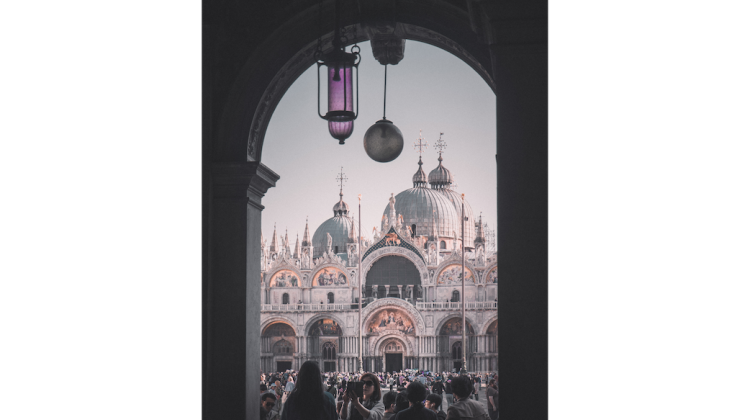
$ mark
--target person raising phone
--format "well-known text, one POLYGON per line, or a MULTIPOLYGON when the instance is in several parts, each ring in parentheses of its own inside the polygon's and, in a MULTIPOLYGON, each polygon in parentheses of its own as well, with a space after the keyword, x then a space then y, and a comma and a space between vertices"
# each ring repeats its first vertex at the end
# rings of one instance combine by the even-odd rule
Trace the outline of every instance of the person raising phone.
POLYGON ((385 408, 381 398, 381 394, 380 385, 377 377, 371 373, 365 373, 361 378, 363 394, 361 399, 357 396, 355 383, 351 381, 349 387, 343 397, 343 404, 339 412, 339 417, 343 420, 381 420, 384 415, 385 408))

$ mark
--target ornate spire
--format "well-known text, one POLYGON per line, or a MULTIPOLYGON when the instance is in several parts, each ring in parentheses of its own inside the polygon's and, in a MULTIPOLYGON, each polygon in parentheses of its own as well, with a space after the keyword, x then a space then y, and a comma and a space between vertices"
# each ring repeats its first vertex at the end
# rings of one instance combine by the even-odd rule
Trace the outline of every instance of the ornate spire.
POLYGON ((300 258, 300 245, 299 234, 297 234, 296 242, 293 255, 293 258, 298 259, 300 258))
POLYGON ((414 143, 414 149, 418 151, 419 155, 419 159, 418 164, 419 166, 418 170, 413 177, 413 183, 415 188, 422 187, 426 187, 427 183, 427 177, 425 173, 422 168, 423 163, 421 157, 422 152, 430 145, 426 141, 422 136, 422 131, 420 128, 420 134, 418 139, 414 143))
POLYGON ((475 244, 484 244, 485 242, 485 238, 484 225, 482 221, 482 217, 480 212, 480 216, 479 218, 477 231, 475 240, 475 244))
POLYGON ((288 229, 286 229, 285 232, 284 243, 283 245, 287 255, 291 253, 291 251, 289 243, 288 233, 288 229))
POLYGON ((304 233, 303 232, 302 246, 309 246, 311 245, 310 240, 309 226, 308 222, 308 218, 306 216, 306 223, 304 233))
POLYGON ((278 242, 276 230, 276 224, 274 224, 274 230, 273 232, 272 239, 270 247, 270 253, 274 253, 278 252, 278 242))

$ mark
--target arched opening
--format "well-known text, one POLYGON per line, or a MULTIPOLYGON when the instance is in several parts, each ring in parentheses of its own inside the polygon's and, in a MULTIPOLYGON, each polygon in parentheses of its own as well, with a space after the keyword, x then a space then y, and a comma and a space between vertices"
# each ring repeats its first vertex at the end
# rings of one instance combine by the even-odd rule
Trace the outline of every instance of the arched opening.
POLYGON ((334 294, 333 292, 329 292, 327 295, 327 299, 329 304, 333 304, 334 302, 334 294))
POLYGON ((440 249, 446 249, 446 242, 444 241, 440 241, 440 249))
POLYGON ((284 293, 282 296, 282 304, 287 305, 285 304, 289 304, 289 295, 288 293, 284 293))
POLYGON ((412 224, 411 227, 411 237, 413 238, 417 236, 417 226, 416 224, 412 224))
POLYGON ((460 293, 458 290, 454 290, 452 293, 451 302, 459 302, 461 301, 460 297, 460 293))
MULTIPOLYGON (((257 372, 252 357, 245 355, 247 360, 241 359, 237 356, 230 353, 240 353, 234 348, 230 351, 231 346, 226 345, 232 340, 240 342, 237 338, 241 337, 248 331, 250 332, 257 331, 257 325, 245 325, 244 321, 236 323, 236 326, 232 326, 230 321, 237 318, 238 311, 243 310, 247 302, 253 303, 253 299, 246 299, 246 297, 251 297, 255 294, 258 294, 256 290, 244 285, 242 278, 238 279, 233 275, 245 269, 245 256, 250 255, 254 258, 253 254, 257 251, 257 245, 249 245, 250 253, 237 252, 242 247, 244 248, 245 244, 255 244, 257 241, 253 238, 239 238, 240 235, 236 235, 238 239, 231 239, 231 229, 225 229, 220 226, 220 223, 212 223, 216 221, 220 221, 222 216, 225 216, 236 209, 230 207, 236 203, 222 204, 218 202, 222 200, 227 201, 227 197, 230 193, 224 192, 215 194, 211 191, 220 189, 218 188, 212 188, 212 184, 222 186, 221 182, 226 182, 221 180, 215 182, 211 180, 211 171, 219 171, 224 170, 227 165, 221 166, 220 163, 235 163, 240 162, 238 173, 245 169, 242 164, 244 164, 245 152, 244 147, 236 147, 235 143, 245 141, 248 137, 248 133, 251 138, 258 140, 251 145, 247 154, 250 161, 259 162, 261 153, 264 130, 264 126, 258 129, 254 126, 250 129, 250 123, 244 124, 237 124, 236 121, 240 119, 246 119, 253 114, 262 115, 269 113, 265 107, 267 105, 258 105, 261 101, 269 103, 268 107, 272 110, 276 103, 273 98, 272 91, 267 95, 263 90, 267 88, 270 91, 272 77, 276 70, 279 66, 274 63, 269 63, 271 65, 265 66, 254 65, 245 67, 264 68, 261 70, 254 70, 247 72, 243 70, 243 74, 237 76, 245 60, 245 56, 238 54, 239 58, 233 61, 229 58, 232 54, 237 52, 240 48, 232 45, 231 39, 225 34, 232 34, 232 27, 228 30, 216 31, 211 32, 213 44, 207 45, 220 45, 223 47, 219 49, 214 48, 211 50, 212 54, 204 54, 205 59, 202 59, 202 87, 211 87, 212 84, 217 86, 207 91, 206 100, 202 96, 201 107, 202 116, 208 124, 201 124, 201 137, 202 145, 201 178, 202 187, 201 191, 202 207, 205 203, 206 212, 202 208, 201 221, 201 230, 209 233, 204 236, 208 239, 201 239, 202 250, 201 279, 206 279, 202 284, 202 308, 208 308, 202 316, 202 326, 206 325, 205 329, 213 331, 211 325, 220 325, 220 332, 223 334, 205 334, 201 336, 216 337, 213 342, 210 341, 206 344, 201 345, 206 346, 212 351, 202 353, 202 372, 205 365, 210 367, 211 375, 206 376, 210 378, 217 378, 209 382, 207 387, 209 396, 214 398, 201 398, 202 402, 208 400, 212 401, 214 407, 222 407, 222 402, 227 402, 231 404, 225 404, 226 409, 221 408, 215 409, 233 413, 237 406, 244 410, 244 404, 239 404, 235 402, 236 397, 228 396, 223 400, 216 397, 226 393, 221 392, 227 389, 236 388, 235 383, 237 383, 236 376, 245 375, 244 371, 251 372, 257 372), (222 261, 218 256, 229 255, 224 266, 229 268, 221 268, 218 263, 213 271, 203 268, 210 266, 209 262, 214 261, 222 261), (237 91, 242 92, 235 95, 249 95, 244 92, 249 92, 250 98, 239 101, 234 100, 228 92, 232 92, 237 91), (240 295, 241 299, 237 299, 237 302, 218 293, 213 292, 222 290, 224 295, 231 295, 233 291, 235 295, 240 295), (219 127, 222 127, 226 125, 233 126, 238 126, 239 128, 230 127, 230 133, 217 133, 219 127), (223 356, 227 358, 226 363, 223 364, 235 369, 227 369, 220 363, 215 363, 215 361, 221 361, 223 356), (242 162, 237 158, 231 157, 237 155, 238 150, 242 155, 242 162), (241 82, 236 82, 237 88, 230 85, 235 78, 241 82), (227 385, 221 385, 223 379, 230 378, 230 381, 223 381, 227 385), (236 369, 237 367, 243 367, 247 365, 248 369, 236 369), (228 69, 226 72, 219 70, 223 67, 228 69), (229 123, 226 124, 219 124, 225 120, 229 123), (252 80, 252 82, 242 82, 242 80, 252 80), (212 167, 211 163, 217 163, 216 167, 212 167), (203 322, 204 318, 213 322, 203 322), (203 70, 212 70, 212 72, 203 72, 203 70), (232 115, 239 115, 242 117, 236 118, 232 115), (203 355, 208 353, 207 360, 203 355), (209 151, 204 155, 203 150, 209 151), (222 242, 229 242, 225 246, 222 242), (232 256, 229 254, 235 254, 240 256, 232 256), (229 116, 223 117, 222 113, 229 116), (202 188, 205 184, 208 188, 202 188), (239 371, 239 373, 233 373, 233 371, 239 371), (219 118, 224 118, 221 122, 219 118), (227 237, 231 240, 226 241, 227 237), (270 74, 269 76, 262 73, 270 74), (203 64, 207 62, 211 64, 203 64), (216 139, 215 143, 212 139, 216 139), (251 89, 247 88, 250 85, 251 89), (205 201, 202 199, 206 197, 205 201), (204 160, 203 156, 206 156, 204 160)), ((504 98, 503 107, 512 110, 505 115, 504 121, 509 124, 498 124, 498 126, 507 125, 506 134, 512 133, 513 135, 503 136, 508 140, 503 142, 508 144, 500 151, 501 168, 504 166, 503 173, 512 172, 511 175, 518 175, 514 178, 508 177, 516 182, 520 180, 520 188, 537 186, 542 187, 537 189, 532 188, 528 188, 529 191, 541 191, 538 193, 533 193, 529 194, 528 198, 516 194, 520 199, 520 203, 507 206, 516 212, 506 212, 512 217, 517 215, 515 214, 524 209, 533 208, 529 204, 538 199, 543 203, 543 199, 547 194, 546 190, 544 187, 545 179, 544 168, 546 168, 544 163, 549 155, 545 150, 545 146, 548 142, 541 141, 539 136, 536 131, 544 131, 548 125, 542 124, 534 124, 532 123, 545 120, 544 101, 539 101, 540 91, 542 96, 546 88, 544 83, 545 79, 545 74, 549 73, 542 68, 538 73, 541 75, 537 75, 531 72, 524 72, 523 70, 533 68, 526 63, 532 61, 540 63, 535 68, 543 67, 548 61, 544 55, 544 48, 547 43, 543 42, 544 36, 538 37, 539 42, 534 43, 528 42, 530 38, 536 36, 537 31, 531 31, 529 37, 520 36, 525 28, 530 27, 538 22, 535 14, 531 13, 531 19, 525 19, 524 21, 528 20, 531 24, 521 22, 517 25, 518 29, 509 28, 505 38, 509 40, 515 40, 514 36, 518 36, 519 40, 518 46, 512 49, 520 51, 521 60, 515 60, 513 56, 500 60, 501 66, 504 61, 509 70, 496 70, 499 77, 510 79, 503 82, 505 87, 511 86, 513 89, 505 89, 506 98, 504 98), (514 117, 521 114, 538 104, 541 109, 539 117, 532 114, 530 117, 517 118, 521 122, 513 124, 514 117), (541 53, 535 54, 533 59, 524 59, 524 53, 530 48, 523 46, 527 44, 529 45, 533 44, 535 49, 540 44, 541 53), (524 157, 529 157, 528 162, 524 161, 523 164, 516 165, 519 169, 509 168, 510 165, 503 165, 503 163, 510 161, 515 158, 524 157), (531 89, 530 99, 523 101, 516 98, 522 96, 526 98, 523 94, 531 89), (537 81, 543 83, 536 83, 541 87, 537 89, 528 88, 537 81), (522 109, 515 111, 511 109, 519 105, 522 109), (535 174, 539 172, 540 176, 531 175, 527 175, 526 172, 535 174), (527 129, 534 126, 542 127, 538 129, 527 129), (519 143, 528 143, 528 146, 524 146, 519 143), (516 151, 512 150, 515 146, 519 149, 516 151), (526 102, 528 104, 524 110, 523 107, 526 102), (522 64, 512 64, 519 61, 522 64), (541 171, 532 171, 537 168, 541 171), (519 82, 517 86, 512 83, 519 82), (538 60, 536 56, 542 56, 538 60), (515 153, 503 153, 509 151, 515 153), (519 77, 518 74, 524 74, 519 77)), ((252 49, 258 44, 267 37, 262 27, 256 31, 262 38, 257 35, 249 34, 249 44, 245 42, 241 49, 247 50, 246 55, 255 57, 260 63, 268 63, 268 54, 264 55, 263 50, 272 51, 274 55, 289 50, 289 48, 274 48, 279 45, 265 45, 261 48, 252 49)), ((538 278, 540 283, 544 283, 543 276, 533 276, 535 269, 525 269, 524 265, 533 266, 533 258, 514 258, 513 261, 520 261, 512 263, 509 268, 504 268, 504 270, 512 270, 521 265, 519 272, 526 275, 529 279, 538 278)), ((517 240, 521 243, 523 239, 522 234, 530 230, 523 223, 515 224, 515 228, 511 233, 514 235, 507 235, 504 239, 505 243, 512 243, 517 240)), ((252 197, 257 201, 257 205, 248 219, 250 224, 254 227, 254 232, 257 234, 260 217, 260 197, 263 194, 255 194, 259 197, 252 197)), ((545 210, 539 210, 526 219, 529 219, 528 224, 532 224, 537 220, 541 221, 545 219, 544 214, 545 210)), ((287 24, 285 18, 274 18, 274 21, 269 20, 270 27, 275 30, 281 27, 283 32, 283 28, 280 24, 287 24)), ((484 26, 491 25, 491 29, 496 29, 497 24, 491 22, 507 22, 511 19, 500 19, 497 15, 495 19, 484 19, 484 26)), ((534 294, 526 292, 537 290, 543 290, 544 288, 529 281, 530 285, 524 289, 522 287, 519 293, 534 294)), ((293 51, 312 40, 298 37, 287 37, 294 39, 295 46, 293 51)), ((292 17, 300 15, 299 11, 293 8, 289 13, 269 13, 269 16, 276 16, 287 15, 292 17)), ((543 306, 545 296, 543 292, 539 299, 519 299, 523 301, 542 302, 536 306, 530 305, 535 308, 543 306)), ((487 49, 493 51, 510 51, 511 49, 505 48, 503 41, 497 41, 498 48, 493 48, 487 49)), ((458 40, 453 48, 457 49, 466 47, 467 43, 465 40, 458 40)), ((468 21, 468 18, 464 16, 463 10, 460 15, 456 15, 455 20, 460 23, 464 21, 468 21)), ((533 255, 523 249, 514 252, 516 257, 520 256, 533 255)), ((531 229, 531 233, 543 233, 545 224, 541 222, 539 229, 531 229)), ((416 19, 414 12, 405 11, 403 14, 409 19, 416 19)), ((462 28, 461 30, 455 30, 459 34, 463 31, 469 33, 472 37, 477 38, 469 29, 462 28)), ((215 25, 214 28, 217 29, 216 22, 222 22, 224 17, 220 15, 218 18, 214 17, 213 21, 215 25)), ((533 245, 537 245, 540 241, 533 242, 525 248, 536 249, 533 245)), ((255 280, 255 272, 248 274, 248 280, 255 280)), ((536 266, 541 267, 537 270, 544 272, 545 264, 537 264, 536 266)), ((227 223, 236 231, 235 226, 240 226, 240 223, 227 223)), ((252 13, 258 11, 258 9, 253 9, 252 6, 248 6, 248 11, 252 13)), ((257 263, 251 259, 247 265, 251 267, 257 263)), ((281 82, 280 90, 284 91, 287 85, 281 82)), ((247 281, 246 285, 253 285, 259 283, 254 281, 247 281)), ((240 197, 245 199, 240 205, 247 206, 247 201, 244 196, 240 197)), ((529 317, 520 316, 518 321, 522 322, 529 317)), ((445 41, 441 41, 438 36, 437 44, 446 43, 445 41)), ((531 365, 530 362, 525 364, 518 364, 522 368, 527 365, 531 365)), ((280 5, 278 9, 268 9, 272 11, 280 12, 280 5)), ((246 185, 242 185, 243 189, 242 194, 245 194, 246 185)), ((252 323, 253 315, 246 318, 252 323)), ((299 73, 292 72, 291 77, 295 77, 299 73)), ((431 20, 427 18, 420 18, 429 23, 431 20)), ((243 19, 239 17, 233 21, 239 22, 243 19)), ((544 28, 548 25, 541 24, 537 27, 544 28)), ((240 26, 235 23, 229 22, 228 25, 240 26)), ((242 219, 234 217, 229 222, 242 219)), ((230 418, 240 418, 237 416, 223 416, 230 418)), ((541 242, 545 239, 543 235, 535 235, 542 238, 541 242)), ((227 15, 235 10, 229 10, 229 12, 223 12, 227 15)), ((283 47, 289 46, 289 42, 285 41, 287 45, 280 45, 283 47)), ((284 57, 277 61, 284 61, 284 57)), ((503 186, 507 193, 507 186, 503 186)), ((541 247, 544 247, 544 243, 540 243, 541 247)), ((211 39, 207 36, 202 39, 211 39)), ((472 26, 476 22, 472 20, 472 26)), ((202 27, 208 29, 208 25, 202 27)), ((523 159, 517 159, 520 163, 523 159)), ((512 200, 504 200, 509 203, 512 200)), ((462 2, 454 2, 453 3, 459 4, 462 2)), ((535 207, 546 207, 543 205, 535 207)), ((236 207, 241 210, 243 207, 236 207)), ((241 174, 245 177, 245 172, 241 174)), ((487 42, 496 42, 491 40, 487 42)), ((225 173, 225 175, 234 175, 225 173)), ((285 174, 281 170, 280 173, 285 174)), ((225 176, 225 179, 230 177, 225 176)), ((524 310, 523 305, 520 305, 524 310)), ((520 298, 526 297, 525 295, 520 298)), ((304 32, 300 30, 300 33, 304 32)), ((542 377, 542 375, 537 376, 542 377)))
POLYGON ((264 370, 283 371, 292 368, 293 356, 295 352, 294 341, 295 333, 292 327, 288 324, 284 322, 275 322, 265 327, 262 334, 261 341, 261 347, 262 351, 261 358, 261 366, 264 370))
POLYGON ((402 298, 409 298, 409 295, 416 286, 421 285, 421 279, 419 271, 416 267, 409 259, 399 256, 388 255, 381 258, 374 262, 366 276, 366 283, 365 290, 366 296, 371 296, 375 298, 382 298, 387 296, 394 297, 399 297, 399 285, 401 289, 402 298))

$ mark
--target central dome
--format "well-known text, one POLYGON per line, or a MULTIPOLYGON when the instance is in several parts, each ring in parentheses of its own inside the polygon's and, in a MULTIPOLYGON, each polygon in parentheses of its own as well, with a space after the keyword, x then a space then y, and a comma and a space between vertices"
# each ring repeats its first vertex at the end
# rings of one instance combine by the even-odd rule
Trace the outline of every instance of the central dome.
MULTIPOLYGON (((404 224, 416 230, 415 235, 420 236, 431 236, 433 220, 437 226, 438 235, 442 237, 453 237, 455 231, 460 236, 460 227, 454 205, 448 197, 439 191, 421 187, 416 187, 405 190, 395 196, 395 214, 403 216, 404 224)), ((391 208, 387 205, 383 214, 388 216, 391 208)))

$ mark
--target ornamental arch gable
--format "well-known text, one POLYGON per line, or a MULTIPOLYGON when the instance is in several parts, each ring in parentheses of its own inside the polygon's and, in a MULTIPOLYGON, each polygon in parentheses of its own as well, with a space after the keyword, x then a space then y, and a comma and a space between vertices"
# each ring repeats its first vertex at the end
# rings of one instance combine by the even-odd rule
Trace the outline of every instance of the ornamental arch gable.
POLYGON ((369 325, 368 323, 372 321, 371 317, 382 309, 391 308, 405 312, 411 319, 414 323, 415 335, 419 336, 424 334, 426 330, 424 320, 420 312, 412 305, 402 299, 394 298, 384 298, 376 300, 365 307, 362 314, 363 326, 369 325))
MULTIPOLYGON (((461 312, 450 312, 439 319, 435 325, 434 335, 437 336, 440 332, 445 324, 449 321, 455 318, 461 318, 462 316, 461 312)), ((466 322, 474 332, 476 335, 479 330, 477 323, 467 312, 466 322)))
POLYGON ((485 321, 482 325, 480 330, 482 335, 486 335, 488 334, 488 330, 492 325, 493 323, 498 321, 498 318, 496 314, 495 316, 491 317, 485 321))
POLYGON ((347 335, 347 331, 345 322, 338 316, 333 313, 322 313, 316 315, 312 317, 305 323, 303 331, 305 335, 310 336, 312 329, 318 321, 329 319, 333 321, 337 324, 341 331, 343 335, 347 335))
POLYGON ((421 257, 412 251, 406 248, 389 246, 378 249, 368 255, 362 262, 362 278, 367 280, 367 274, 370 270, 375 262, 385 256, 397 256, 405 258, 411 262, 415 266, 419 273, 422 286, 427 286, 430 280, 429 273, 425 264, 421 257))
POLYGON ((315 267, 315 270, 312 275, 305 279, 305 285, 302 287, 349 287, 353 282, 346 269, 337 264, 327 263, 315 267), (324 276, 326 281, 330 281, 330 284, 321 284, 324 280, 324 276))
POLYGON ((381 355, 385 352, 378 353, 376 350, 381 348, 385 344, 391 341, 395 341, 401 343, 404 347, 404 352, 406 357, 415 356, 414 347, 410 339, 402 335, 398 334, 387 334, 380 337, 375 340, 371 340, 368 350, 369 351, 368 355, 370 356, 378 354, 381 355))
POLYGON ((269 326, 276 323, 283 323, 288 325, 292 330, 296 337, 300 335, 298 330, 295 325, 295 322, 292 320, 283 316, 276 316, 269 318, 262 322, 260 330, 263 335, 269 326))
POLYGON ((264 278, 265 287, 269 288, 273 287, 272 284, 275 284, 277 279, 283 275, 286 279, 291 275, 296 276, 296 286, 289 285, 283 286, 290 288, 301 287, 304 276, 297 267, 291 264, 282 263, 276 266, 271 270, 265 273, 264 278))
MULTIPOLYGON (((455 253, 452 256, 441 262, 438 266, 434 271, 434 277, 433 281, 436 286, 450 286, 453 284, 443 284, 439 283, 440 277, 445 269, 453 265, 461 266, 461 259, 459 254, 458 258, 455 253)), ((476 271, 473 265, 467 261, 464 262, 465 269, 469 271, 472 277, 472 282, 466 284, 472 285, 476 285, 479 279, 476 271)))
POLYGON ((483 284, 488 285, 497 284, 498 280, 498 265, 496 261, 486 269, 483 276, 482 281, 483 284))

